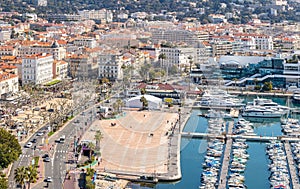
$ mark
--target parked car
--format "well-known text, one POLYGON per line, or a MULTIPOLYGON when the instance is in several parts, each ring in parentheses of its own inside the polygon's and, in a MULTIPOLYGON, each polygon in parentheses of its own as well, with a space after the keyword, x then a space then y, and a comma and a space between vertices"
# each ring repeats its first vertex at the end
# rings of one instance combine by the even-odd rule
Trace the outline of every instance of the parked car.
POLYGON ((50 157, 45 157, 47 158, 44 158, 45 163, 46 162, 50 162, 51 161, 50 157))
POLYGON ((44 154, 42 157, 42 158, 46 158, 50 156, 48 154, 44 154))

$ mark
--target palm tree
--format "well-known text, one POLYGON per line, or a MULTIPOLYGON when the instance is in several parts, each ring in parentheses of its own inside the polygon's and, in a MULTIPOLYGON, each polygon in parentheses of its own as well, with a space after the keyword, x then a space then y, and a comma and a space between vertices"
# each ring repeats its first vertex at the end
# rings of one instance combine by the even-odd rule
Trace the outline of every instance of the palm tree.
POLYGON ((26 170, 27 175, 28 189, 30 189, 30 183, 35 183, 37 181, 38 175, 37 168, 35 166, 31 165, 25 168, 26 170))
POLYGON ((117 110, 118 108, 118 112, 119 114, 121 110, 122 112, 122 107, 124 106, 124 102, 120 99, 117 99, 116 104, 117 102, 117 108, 118 106, 117 110))
MULTIPOLYGON (((158 57, 159 61, 160 59, 160 64, 161 64, 160 66, 162 69, 164 65, 165 67, 164 62, 164 60, 167 58, 165 53, 161 53, 158 57)), ((166 65, 166 70, 169 70, 168 69, 166 65)), ((167 72, 168 72, 169 71, 167 71, 167 72)))
POLYGON ((103 138, 103 136, 100 130, 97 130, 95 136, 94 137, 96 141, 96 150, 100 152, 100 143, 103 138))
POLYGON ((95 149, 95 147, 94 143, 90 142, 90 144, 89 142, 87 147, 89 148, 89 160, 91 160, 92 154, 92 153, 95 149))
POLYGON ((190 56, 188 56, 189 62, 189 90, 190 92, 191 82, 191 71, 193 62, 193 58, 190 54, 190 56))
POLYGON ((28 177, 28 174, 26 174, 26 170, 25 166, 21 166, 23 167, 17 167, 19 168, 15 169, 14 174, 14 178, 16 182, 20 185, 21 185, 21 188, 25 188, 25 183, 28 177))

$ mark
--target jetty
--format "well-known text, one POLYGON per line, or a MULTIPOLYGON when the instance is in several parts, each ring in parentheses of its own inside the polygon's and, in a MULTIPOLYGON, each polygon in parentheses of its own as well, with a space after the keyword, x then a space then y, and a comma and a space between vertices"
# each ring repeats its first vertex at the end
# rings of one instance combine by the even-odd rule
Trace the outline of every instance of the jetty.
MULTIPOLYGON (((232 145, 232 138, 228 138, 228 139, 224 141, 226 141, 226 144, 224 152, 222 167, 221 169, 219 182, 218 187, 218 189, 222 189, 226 188, 226 184, 228 171, 230 158, 232 145)), ((232 133, 233 125, 234 125, 233 122, 230 122, 228 126, 228 131, 227 129, 228 134, 230 134, 232 133)))
POLYGON ((296 137, 286 136, 268 136, 250 135, 242 135, 224 134, 214 134, 200 133, 186 132, 182 132, 181 135, 183 137, 197 138, 204 139, 209 139, 213 138, 222 139, 244 139, 248 141, 267 142, 273 141, 275 140, 284 141, 295 142, 299 142, 300 140, 300 138, 296 137))
POLYGON ((297 171, 295 167, 292 153, 291 148, 291 147, 288 141, 285 141, 284 144, 285 151, 287 156, 287 161, 289 169, 292 185, 292 188, 294 189, 298 189, 300 188, 298 176, 297 175, 297 171))

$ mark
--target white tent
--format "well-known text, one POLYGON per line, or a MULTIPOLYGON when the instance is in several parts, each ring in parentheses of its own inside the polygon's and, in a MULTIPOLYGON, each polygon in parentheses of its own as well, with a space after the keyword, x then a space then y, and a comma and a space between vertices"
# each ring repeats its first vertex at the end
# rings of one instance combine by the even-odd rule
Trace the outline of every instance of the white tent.
POLYGON ((148 108, 151 109, 160 109, 162 106, 162 99, 156 97, 151 95, 141 95, 134 97, 127 100, 126 102, 126 106, 130 108, 142 108, 143 106, 142 102, 140 100, 142 96, 144 96, 148 102, 148 108))

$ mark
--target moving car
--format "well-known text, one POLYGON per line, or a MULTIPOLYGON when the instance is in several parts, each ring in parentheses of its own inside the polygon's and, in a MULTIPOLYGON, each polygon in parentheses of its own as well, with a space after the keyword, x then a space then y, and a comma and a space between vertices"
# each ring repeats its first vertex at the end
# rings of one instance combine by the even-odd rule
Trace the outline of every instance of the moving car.
POLYGON ((44 179, 44 182, 53 182, 53 179, 50 177, 48 177, 44 179))
POLYGON ((30 142, 26 144, 25 147, 28 148, 32 147, 32 142, 30 142))

